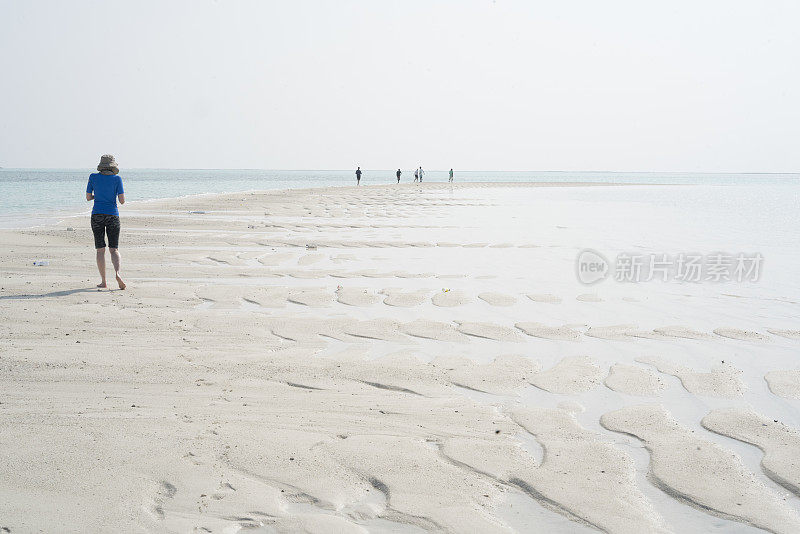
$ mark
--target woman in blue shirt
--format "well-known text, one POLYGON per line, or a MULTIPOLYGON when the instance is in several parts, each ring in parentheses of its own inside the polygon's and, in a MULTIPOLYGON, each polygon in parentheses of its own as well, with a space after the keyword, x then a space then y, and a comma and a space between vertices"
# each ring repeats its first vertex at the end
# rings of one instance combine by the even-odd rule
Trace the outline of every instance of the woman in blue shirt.
POLYGON ((96 286, 102 288, 107 287, 106 278, 105 250, 106 246, 105 238, 107 234, 112 263, 114 267, 116 280, 120 289, 124 290, 126 285, 122 279, 120 269, 121 259, 118 249, 118 245, 120 230, 119 212, 117 206, 117 199, 121 205, 125 203, 123 185, 118 166, 113 155, 103 155, 97 168, 99 172, 90 175, 86 191, 86 201, 94 200, 91 218, 91 225, 94 236, 97 266, 101 276, 101 283, 96 286))

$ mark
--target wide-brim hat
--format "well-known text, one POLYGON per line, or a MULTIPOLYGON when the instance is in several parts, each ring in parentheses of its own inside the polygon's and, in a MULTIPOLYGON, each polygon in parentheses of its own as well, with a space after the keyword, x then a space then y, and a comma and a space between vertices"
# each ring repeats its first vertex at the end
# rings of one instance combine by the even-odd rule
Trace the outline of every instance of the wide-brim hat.
POLYGON ((119 171, 119 168, 114 156, 109 154, 106 154, 101 156, 100 162, 97 167, 97 171, 111 171, 118 175, 119 171))

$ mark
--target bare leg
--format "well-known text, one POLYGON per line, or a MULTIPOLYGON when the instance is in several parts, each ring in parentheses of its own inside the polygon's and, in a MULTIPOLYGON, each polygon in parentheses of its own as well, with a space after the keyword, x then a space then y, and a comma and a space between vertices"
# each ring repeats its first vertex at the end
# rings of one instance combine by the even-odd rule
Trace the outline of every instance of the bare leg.
POLYGON ((123 281, 120 275, 121 257, 117 248, 110 248, 110 253, 112 262, 115 272, 116 281, 117 281, 120 289, 123 290, 126 288, 126 284, 123 281))
POLYGON ((106 282, 106 274, 105 251, 105 247, 96 249, 96 261, 99 272, 101 276, 101 283, 96 285, 99 288, 103 288, 107 287, 106 282))

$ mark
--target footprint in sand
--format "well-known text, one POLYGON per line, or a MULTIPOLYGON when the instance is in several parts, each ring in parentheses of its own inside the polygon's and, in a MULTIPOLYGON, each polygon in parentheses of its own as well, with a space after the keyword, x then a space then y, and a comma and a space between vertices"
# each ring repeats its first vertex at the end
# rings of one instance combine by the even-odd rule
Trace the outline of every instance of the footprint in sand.
POLYGON ((160 481, 153 499, 153 511, 162 521, 165 517, 164 506, 170 499, 174 498, 177 492, 176 486, 166 481, 160 481))
POLYGON ((226 482, 222 482, 218 487, 216 492, 211 495, 211 498, 215 500, 221 500, 228 496, 236 491, 236 490, 230 483, 226 482))

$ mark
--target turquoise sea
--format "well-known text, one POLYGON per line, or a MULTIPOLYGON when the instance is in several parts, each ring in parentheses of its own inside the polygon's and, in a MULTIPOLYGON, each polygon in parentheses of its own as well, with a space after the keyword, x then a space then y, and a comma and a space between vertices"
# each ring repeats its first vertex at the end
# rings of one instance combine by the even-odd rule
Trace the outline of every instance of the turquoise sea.
MULTIPOLYGON (((122 169, 127 201, 177 197, 196 194, 329 186, 351 186, 355 184, 354 170, 233 170, 122 169)), ((0 227, 27 227, 55 222, 60 216, 80 213, 90 209, 90 204, 85 202, 85 188, 90 169, 0 169, 0 227)), ((592 182, 615 183, 725 185, 775 185, 800 186, 800 174, 699 174, 691 173, 515 171, 469 171, 455 170, 455 181, 460 182, 528 182, 592 182)), ((363 169, 362 185, 395 183, 395 170, 379 170, 363 169)), ((447 181, 448 170, 426 171, 425 182, 447 181)), ((405 183, 413 181, 413 169, 404 170, 401 181, 405 183)))

